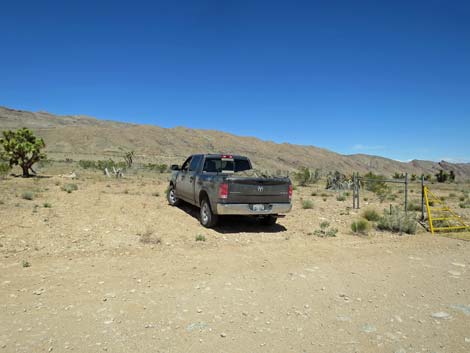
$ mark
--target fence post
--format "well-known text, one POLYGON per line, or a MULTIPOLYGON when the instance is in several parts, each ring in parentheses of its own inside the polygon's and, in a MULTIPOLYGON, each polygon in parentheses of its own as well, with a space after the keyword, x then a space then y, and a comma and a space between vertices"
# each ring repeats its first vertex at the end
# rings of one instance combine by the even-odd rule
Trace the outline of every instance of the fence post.
POLYGON ((405 213, 407 213, 408 205, 408 173, 406 173, 405 176, 405 213))
POLYGON ((422 190, 421 197, 421 220, 423 223, 425 218, 424 213, 425 202, 424 191, 424 173, 421 177, 421 192, 422 190))
POLYGON ((360 187, 359 178, 359 174, 360 173, 356 172, 356 181, 357 193, 356 192, 357 199, 357 209, 360 209, 360 187))

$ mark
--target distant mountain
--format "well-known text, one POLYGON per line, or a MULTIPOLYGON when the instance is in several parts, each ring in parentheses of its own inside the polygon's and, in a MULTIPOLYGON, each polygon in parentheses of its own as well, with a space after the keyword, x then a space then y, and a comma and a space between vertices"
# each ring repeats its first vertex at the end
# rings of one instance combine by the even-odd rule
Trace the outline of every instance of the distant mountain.
POLYGON ((70 158, 75 160, 90 159, 121 158, 124 151, 135 151, 138 161, 145 163, 151 162, 168 163, 181 163, 185 157, 193 153, 214 153, 221 152, 248 155, 257 168, 273 170, 294 170, 301 166, 331 171, 338 170, 345 173, 371 171, 389 176, 397 172, 415 174, 435 174, 441 169, 448 171, 453 170, 459 179, 470 179, 470 163, 458 163, 423 161, 416 160, 405 163, 382 157, 362 154, 342 155, 322 148, 284 143, 280 144, 251 137, 244 137, 213 130, 190 129, 182 127, 170 128, 162 128, 157 126, 132 124, 101 120, 85 116, 60 116, 44 112, 30 112, 0 107, 0 131, 25 127, 31 128, 38 135, 44 138, 49 158, 59 160, 70 158))

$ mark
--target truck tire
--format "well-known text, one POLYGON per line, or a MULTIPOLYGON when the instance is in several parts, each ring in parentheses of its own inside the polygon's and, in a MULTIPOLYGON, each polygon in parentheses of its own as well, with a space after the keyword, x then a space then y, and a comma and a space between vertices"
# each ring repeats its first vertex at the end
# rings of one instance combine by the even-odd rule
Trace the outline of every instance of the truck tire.
POLYGON ((207 198, 205 198, 201 201, 200 208, 200 222, 203 226, 207 228, 211 228, 215 226, 217 224, 218 220, 218 216, 212 212, 212 210, 209 202, 207 198))
POLYGON ((170 185, 167 192, 167 197, 168 203, 172 206, 177 206, 180 204, 180 200, 176 197, 174 185, 170 185))
POLYGON ((275 214, 271 215, 263 216, 262 220, 261 218, 261 223, 264 225, 268 226, 272 226, 272 225, 276 224, 277 220, 277 214, 275 214))

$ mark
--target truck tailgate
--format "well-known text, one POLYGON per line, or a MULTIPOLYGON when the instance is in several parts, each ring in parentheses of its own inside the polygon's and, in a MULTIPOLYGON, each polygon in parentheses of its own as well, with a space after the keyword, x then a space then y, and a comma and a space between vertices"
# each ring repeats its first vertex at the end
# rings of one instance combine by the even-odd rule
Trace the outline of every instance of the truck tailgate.
POLYGON ((258 178, 236 177, 229 177, 227 180, 229 191, 228 197, 225 202, 230 203, 252 203, 256 204, 273 203, 284 203, 290 202, 288 192, 290 181, 284 178, 258 178))

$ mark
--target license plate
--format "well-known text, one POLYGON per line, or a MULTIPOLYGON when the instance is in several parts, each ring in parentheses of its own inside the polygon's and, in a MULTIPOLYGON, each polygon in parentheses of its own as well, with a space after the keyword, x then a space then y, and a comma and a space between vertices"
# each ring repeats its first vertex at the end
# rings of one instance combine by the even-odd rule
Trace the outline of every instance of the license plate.
POLYGON ((264 208, 264 204, 254 204, 253 207, 253 211, 264 211, 265 207, 264 208))

